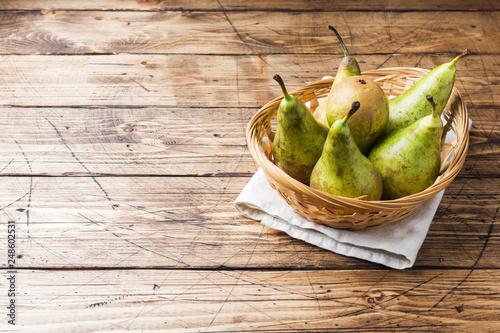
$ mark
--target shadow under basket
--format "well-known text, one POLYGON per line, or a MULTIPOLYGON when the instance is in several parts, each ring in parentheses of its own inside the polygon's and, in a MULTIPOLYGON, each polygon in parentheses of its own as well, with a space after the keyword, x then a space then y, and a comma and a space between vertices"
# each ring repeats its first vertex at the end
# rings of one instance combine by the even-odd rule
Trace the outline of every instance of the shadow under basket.
MULTIPOLYGON (((276 98, 265 105, 254 115, 247 126, 246 137, 250 151, 255 161, 263 170, 270 185, 283 197, 293 210, 305 218, 313 222, 341 229, 366 230, 386 226, 407 216, 414 211, 417 206, 433 197, 448 186, 459 172, 465 160, 469 143, 469 122, 467 110, 458 91, 454 87, 449 100, 443 112, 444 126, 441 149, 441 167, 439 176, 434 183, 424 191, 408 196, 394 200, 367 201, 332 195, 312 188, 292 178, 276 166, 273 162, 272 144, 275 131, 275 118, 278 108, 283 96, 276 98), (454 132, 457 138, 445 144, 445 136, 450 131, 454 132), (337 215, 337 210, 352 212, 352 215, 337 215)), ((417 68, 386 68, 372 71, 363 72, 362 75, 373 80, 379 84, 387 95, 397 96, 404 92, 429 72, 429 70, 417 68)), ((334 78, 310 83, 291 93, 305 103, 309 102, 313 111, 318 104, 318 99, 327 97, 334 78)))

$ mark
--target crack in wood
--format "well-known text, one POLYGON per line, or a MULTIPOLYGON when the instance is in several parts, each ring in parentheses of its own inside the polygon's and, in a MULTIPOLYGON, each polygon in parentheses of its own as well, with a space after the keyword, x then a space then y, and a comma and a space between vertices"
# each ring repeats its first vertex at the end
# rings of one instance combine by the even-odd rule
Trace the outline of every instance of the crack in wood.
MULTIPOLYGON (((32 193, 34 188, 33 185, 33 177, 30 177, 30 182, 28 194, 28 202, 26 206, 25 215, 26 213, 26 218, 27 232, 29 238, 30 236, 30 208, 32 200, 32 193)), ((30 162, 21 146, 18 142, 18 141, 14 139, 14 141, 17 145, 21 151, 22 154, 25 159, 31 174, 33 171, 30 162)))
POLYGON ((222 12, 225 17, 227 21, 233 29, 237 36, 243 44, 247 47, 262 61, 267 65, 272 66, 263 59, 262 55, 258 54, 253 48, 253 47, 244 40, 241 35, 235 27, 231 20, 229 18, 224 7, 222 5, 219 0, 217 0, 217 2, 221 8, 222 12))
POLYGON ((115 237, 120 239, 127 243, 132 245, 140 249, 162 257, 184 265, 187 267, 190 267, 190 265, 186 263, 179 259, 170 257, 165 255, 149 249, 133 241, 127 239, 118 234, 104 226, 102 226, 102 223, 89 218, 86 216, 80 213, 78 213, 79 215, 88 221, 103 228, 103 229, 111 234, 115 237))
MULTIPOLYGON (((67 149, 71 154, 71 155, 88 173, 92 173, 91 172, 84 163, 80 160, 69 146, 64 138, 58 129, 49 119, 45 117, 45 120, 53 127, 61 141, 67 149)), ((104 194, 106 199, 109 201, 113 200, 110 198, 108 193, 97 180, 94 176, 90 177, 92 178, 94 182, 100 189, 104 194)))
POLYGON ((0 173, 4 171, 14 160, 16 158, 12 158, 0 171, 0 173))

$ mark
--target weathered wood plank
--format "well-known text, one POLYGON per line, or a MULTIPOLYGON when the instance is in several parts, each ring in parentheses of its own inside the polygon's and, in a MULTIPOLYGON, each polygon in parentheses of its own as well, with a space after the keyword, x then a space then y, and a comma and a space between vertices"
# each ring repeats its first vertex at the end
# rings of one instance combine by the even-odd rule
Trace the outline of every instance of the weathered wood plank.
POLYGON ((246 146, 244 129, 256 109, 185 109, 172 108, 166 109, 151 108, 143 109, 77 109, 47 108, 23 109, 9 108, 0 110, 0 121, 4 130, 0 134, 0 174, 35 174, 58 175, 80 174, 193 175, 243 173, 253 173, 257 168, 246 146))
POLYGON ((113 11, 109 12, 64 11, 10 11, 0 12, 3 23, 0 27, 0 52, 4 54, 71 54, 120 53, 175 54, 181 53, 198 54, 291 54, 311 53, 318 54, 343 54, 338 42, 327 26, 336 25, 353 54, 429 53, 450 52, 455 53, 467 48, 482 54, 500 54, 500 47, 497 41, 500 36, 500 29, 497 23, 500 19, 499 11, 477 12, 332 12, 325 13, 291 12, 269 12, 264 15, 259 11, 225 12, 174 11, 146 12, 113 11))
MULTIPOLYGON (((151 177, 1 177, 0 218, 5 232, 0 232, 0 244, 6 241, 6 221, 15 221, 17 226, 17 252, 23 256, 18 261, 18 267, 72 268, 108 267, 218 268, 222 266, 238 268, 341 268, 378 267, 367 262, 340 256, 293 239, 280 232, 273 231, 239 214, 231 205, 249 178, 151 177)), ((417 261, 417 266, 500 268, 499 254, 500 235, 497 223, 500 179, 490 179, 486 185, 484 179, 457 179, 448 188, 417 261)))
MULTIPOLYGON (((257 109, 249 108, 234 109, 228 108, 162 108, 116 109, 46 108, 2 108, 0 112, 0 121, 2 128, 0 135, 0 175, 45 175, 52 176, 75 175, 197 175, 204 176, 211 175, 228 176, 237 173, 241 176, 254 174, 257 167, 246 146, 244 128, 257 109)), ((472 132, 471 146, 461 176, 480 177, 495 173, 499 176, 500 136, 495 134, 497 109, 470 110, 474 125, 472 132)))
POLYGON ((457 10, 464 11, 496 10, 500 9, 498 2, 483 0, 464 0, 460 1, 450 0, 426 0, 407 2, 383 2, 366 0, 346 1, 335 2, 326 0, 307 1, 297 0, 258 1, 228 0, 215 1, 211 0, 183 0, 181 6, 177 0, 142 0, 137 1, 129 0, 92 0, 80 1, 40 0, 36 1, 24 0, 7 1, 3 0, 0 4, 1 10, 97 10, 101 11, 114 10, 168 11, 191 10, 238 11, 258 10, 269 11, 275 10, 280 11, 348 11, 352 10, 363 11, 377 10, 402 11, 428 10, 437 11, 457 10))
MULTIPOLYGON (((2 55, 0 59, 0 106, 108 106, 112 107, 135 106, 220 107, 260 107, 280 94, 280 89, 272 78, 276 72, 283 77, 289 89, 293 90, 307 83, 321 79, 324 75, 335 75, 341 57, 334 55, 285 55, 251 56, 161 55, 53 56, 30 55, 26 56, 2 55)), ((494 108, 499 105, 500 88, 498 84, 500 55, 471 55, 458 64, 457 87, 468 105, 494 108)), ((438 64, 450 61, 454 56, 445 54, 439 55, 408 54, 404 55, 356 55, 363 71, 370 70, 380 67, 413 67, 432 68, 438 64)))
MULTIPOLYGON (((232 221, 237 222, 240 227, 228 226, 230 217, 197 228, 185 225, 193 223, 184 221, 172 222, 166 228, 164 223, 99 222, 95 224, 61 222, 49 223, 30 222, 30 237, 26 233, 26 228, 22 227, 17 252, 23 256, 16 261, 22 268, 102 268, 111 269, 131 267, 136 268, 192 268, 216 269, 220 267, 227 267, 241 269, 314 269, 375 268, 381 266, 365 261, 339 255, 291 238, 285 234, 263 227, 256 222, 247 220, 236 214, 231 214, 232 221), (227 233, 227 237, 221 237, 220 233, 227 233), (197 237, 191 240, 189 235, 197 237)), ((454 213, 455 221, 448 217, 447 225, 441 225, 442 221, 436 221, 433 229, 447 229, 443 231, 430 231, 418 255, 415 267, 436 267, 445 269, 474 267, 479 268, 499 268, 498 253, 500 238, 498 234, 478 233, 476 229, 486 229, 489 225, 460 217, 474 214, 469 213, 454 213), (488 246, 481 252, 488 237, 488 246), (471 230, 470 232, 456 230, 471 230)), ((487 209, 486 215, 492 210, 487 209)))
MULTIPOLYGON (((500 330, 497 306, 500 292, 499 270, 426 270, 394 271, 383 270, 261 271, 213 271, 157 270, 65 271, 51 271, 23 270, 16 273, 18 295, 16 324, 27 330, 41 332, 67 331, 78 332, 120 330, 142 330, 168 332, 188 331, 219 332, 292 332, 304 330, 309 332, 339 330, 350 332, 366 332, 376 330, 387 332, 413 332, 430 331, 437 332, 481 330, 491 332, 500 330)), ((10 274, 3 272, 1 277, 4 282, 10 274)), ((5 304, 6 296, 2 295, 5 304)))

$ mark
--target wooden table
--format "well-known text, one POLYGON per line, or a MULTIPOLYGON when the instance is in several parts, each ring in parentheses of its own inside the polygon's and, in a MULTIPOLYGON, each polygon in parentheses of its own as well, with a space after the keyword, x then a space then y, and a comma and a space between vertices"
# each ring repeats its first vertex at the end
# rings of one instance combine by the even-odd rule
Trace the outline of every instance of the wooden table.
POLYGON ((0 200, 2 275, 0 282, 1 331, 78 332, 118 330, 176 332, 222 332, 425 331, 488 332, 500 331, 500 190, 500 131, 498 125, 500 98, 500 2, 486 0, 379 1, 182 1, 123 1, 101 0, 73 1, 22 1, 1 1, 0 50, 0 200), (325 251, 243 217, 233 207, 233 201, 257 169, 244 138, 245 125, 260 106, 281 93, 272 76, 280 73, 291 90, 335 72, 343 52, 326 25, 336 26, 363 70, 397 66, 432 68, 470 47, 473 54, 458 64, 456 87, 465 99, 473 123, 468 156, 461 172, 446 191, 414 267, 402 271, 325 251), (8 232, 15 229, 15 264, 9 267, 8 232), (11 300, 15 301, 15 326, 9 325, 7 316, 11 300), (17 297, 7 295, 11 280, 17 297))

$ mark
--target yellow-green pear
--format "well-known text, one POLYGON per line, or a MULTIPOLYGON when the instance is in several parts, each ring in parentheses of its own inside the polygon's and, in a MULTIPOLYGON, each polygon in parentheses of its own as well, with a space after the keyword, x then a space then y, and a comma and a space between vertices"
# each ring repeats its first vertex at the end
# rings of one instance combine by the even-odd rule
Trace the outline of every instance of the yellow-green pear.
POLYGON ((439 174, 440 166, 440 149, 443 126, 440 115, 431 95, 427 95, 426 101, 433 109, 433 113, 422 118, 408 127, 393 132, 376 144, 370 152, 369 159, 379 171, 382 177, 383 185, 382 199, 396 199, 423 191, 434 183, 439 174))
POLYGON ((298 98, 288 93, 282 79, 278 74, 273 77, 280 85, 282 89, 284 97, 279 106, 277 114, 277 125, 272 147, 274 157, 274 161, 277 166, 293 178, 305 184, 309 184, 310 175, 314 166, 321 155, 326 136, 328 132, 328 128, 321 126, 316 120, 305 104, 298 98))
MULTIPOLYGON (((310 182, 310 186, 321 191, 335 195, 352 198, 362 197, 362 200, 379 200, 382 193, 382 180, 380 174, 372 163, 360 151, 353 137, 349 128, 348 121, 356 112, 360 107, 360 103, 356 100, 352 105, 348 113, 345 117, 334 122, 330 128, 322 153, 312 172, 310 182)), ((339 211, 338 214, 353 214, 348 212, 339 211)))
POLYGON ((402 94, 390 100, 389 101, 389 120, 381 136, 385 136, 390 133, 397 130, 408 126, 425 116, 429 115, 433 112, 433 108, 425 99, 425 95, 432 95, 436 106, 436 113, 441 114, 445 107, 449 99, 454 84, 456 71, 456 63, 462 58, 470 54, 470 50, 466 49, 463 53, 459 55, 450 62, 439 65, 433 69, 409 89, 402 94))

